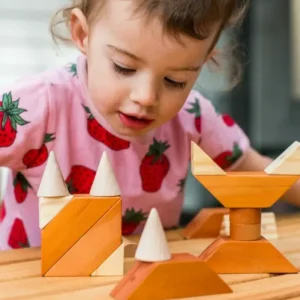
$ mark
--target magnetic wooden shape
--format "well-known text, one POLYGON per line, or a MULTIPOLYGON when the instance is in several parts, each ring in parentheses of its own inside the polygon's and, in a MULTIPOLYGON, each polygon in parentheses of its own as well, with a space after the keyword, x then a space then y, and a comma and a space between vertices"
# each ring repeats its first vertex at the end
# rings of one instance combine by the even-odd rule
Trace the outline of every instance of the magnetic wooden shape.
POLYGON ((203 208, 191 221, 184 229, 182 232, 183 237, 188 239, 205 238, 218 237, 220 234, 221 226, 224 215, 229 213, 229 208, 203 208))
POLYGON ((198 145, 192 141, 191 146, 191 170, 192 174, 197 175, 226 175, 226 172, 219 167, 198 145))
POLYGON ((93 272, 92 276, 120 276, 124 275, 124 243, 123 243, 107 258, 95 272, 93 272))
POLYGON ((262 172, 228 172, 226 176, 205 176, 197 175, 196 178, 210 192, 224 207, 233 208, 264 208, 272 206, 294 183, 298 180, 299 176, 293 175, 280 175, 272 176, 262 172))
MULTIPOLYGON (((51 268, 44 276, 89 276, 105 262, 109 257, 121 244, 121 216, 122 212, 121 207, 121 200, 116 203, 93 224, 88 230, 51 268)), ((103 198, 95 200, 101 203, 106 198, 103 198)))
POLYGON ((300 142, 296 141, 291 145, 280 155, 264 170, 266 174, 271 174, 275 175, 279 174, 284 175, 300 175, 300 142))
POLYGON ((57 215, 68 202, 70 202, 73 197, 74 196, 70 195, 69 196, 53 198, 40 198, 39 201, 39 228, 42 229, 51 221, 53 217, 57 215))
MULTIPOLYGON (((42 231, 41 255, 42 267, 42 275, 64 276, 63 273, 69 276, 81 274, 89 275, 99 267, 101 260, 97 259, 96 260, 90 259, 91 265, 83 271, 81 266, 80 271, 75 269, 78 263, 85 261, 84 257, 88 254, 88 250, 96 246, 102 248, 103 238, 100 234, 104 231, 100 227, 99 232, 91 231, 100 222, 108 225, 105 226, 107 232, 103 234, 105 238, 109 233, 112 237, 116 237, 108 226, 110 222, 106 222, 105 216, 109 216, 108 212, 114 207, 118 207, 117 221, 112 225, 116 224, 116 235, 120 234, 119 237, 119 243, 114 242, 116 246, 112 249, 112 253, 121 243, 121 227, 119 217, 121 220, 120 201, 120 197, 92 197, 88 195, 75 195, 72 199, 47 225, 42 231), (70 257, 70 254, 72 258, 69 262, 72 267, 58 268, 62 263, 62 258, 66 259, 70 257), (71 255, 75 250, 74 246, 77 242, 78 245, 84 244, 77 254, 77 258, 71 255), (94 235, 89 237, 89 243, 84 236, 92 232, 94 235), (60 261, 59 265, 56 264, 60 261), (96 262, 99 262, 98 266, 96 262)), ((109 253, 106 258, 111 254, 109 253)))
MULTIPOLYGON (((262 236, 268 240, 274 239, 278 239, 278 234, 276 221, 275 214, 272 212, 263 212, 261 215, 261 226, 260 224, 261 236, 262 236)), ((224 215, 221 228, 220 235, 229 236, 230 234, 230 230, 229 215, 227 214, 225 215, 224 215)), ((245 221, 245 219, 243 220, 235 220, 237 221, 241 224, 242 221, 245 221)))
POLYGON ((231 293, 232 291, 228 285, 215 273, 208 267, 206 263, 189 254, 173 254, 171 260, 163 262, 147 263, 141 262, 137 262, 134 267, 130 270, 111 292, 111 296, 118 300, 157 300, 183 298, 217 294, 231 293))
POLYGON ((298 272, 297 268, 292 265, 269 241, 262 237, 256 241, 234 241, 226 237, 220 237, 200 254, 199 258, 206 262, 217 274, 234 274, 267 273, 296 273, 298 272))

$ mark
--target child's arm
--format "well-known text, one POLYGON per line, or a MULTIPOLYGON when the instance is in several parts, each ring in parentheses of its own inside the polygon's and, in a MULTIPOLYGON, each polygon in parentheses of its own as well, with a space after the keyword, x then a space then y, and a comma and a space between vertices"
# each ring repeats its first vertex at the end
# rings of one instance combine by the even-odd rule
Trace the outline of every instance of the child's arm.
MULTIPOLYGON (((272 161, 272 159, 268 157, 262 155, 252 148, 249 148, 247 152, 245 152, 242 158, 238 164, 233 168, 232 167, 232 171, 263 171, 272 161)), ((298 180, 292 187, 291 189, 282 196, 282 200, 283 200, 293 205, 300 206, 300 180, 298 180)))

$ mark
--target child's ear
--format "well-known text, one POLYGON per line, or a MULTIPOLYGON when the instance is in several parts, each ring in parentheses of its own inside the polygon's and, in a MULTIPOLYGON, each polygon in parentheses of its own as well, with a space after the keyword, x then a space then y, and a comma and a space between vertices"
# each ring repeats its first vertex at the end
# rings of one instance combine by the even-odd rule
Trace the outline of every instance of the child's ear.
POLYGON ((88 25, 87 20, 85 16, 81 10, 77 8, 74 8, 71 13, 70 24, 71 34, 74 45, 75 44, 79 51, 80 51, 84 54, 87 54, 88 42, 88 25))

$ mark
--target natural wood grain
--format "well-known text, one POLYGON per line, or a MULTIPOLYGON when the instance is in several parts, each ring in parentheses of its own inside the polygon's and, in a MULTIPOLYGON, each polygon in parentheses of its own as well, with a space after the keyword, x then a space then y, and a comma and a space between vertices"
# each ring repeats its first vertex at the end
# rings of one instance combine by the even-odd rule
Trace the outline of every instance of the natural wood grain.
MULTIPOLYGON (((48 278, 40 277, 40 249, 36 248, 24 249, 2 252, 0 256, 0 300, 63 300, 67 299, 78 300, 114 300, 108 295, 123 276, 96 277, 48 278)), ((299 284, 300 281, 299 274, 287 275, 251 274, 223 274, 219 276, 234 290, 233 294, 187 298, 186 300, 228 300, 234 299, 241 300, 284 300, 291 299, 295 300, 300 297, 299 284)), ((295 215, 290 215, 276 216, 280 238, 271 242, 290 262, 298 268, 300 268, 300 214, 295 215)), ((171 253, 187 252, 198 256, 214 239, 212 238, 204 239, 184 240, 180 234, 180 230, 173 230, 166 233, 169 243, 171 253)), ((127 273, 134 264, 134 259, 125 259, 125 269, 127 273)), ((128 236, 127 238, 138 242, 139 236, 128 236)))
POLYGON ((299 176, 278 175, 274 176, 269 175, 262 172, 229 172, 224 176, 205 176, 197 175, 196 178, 224 207, 233 208, 269 208, 298 180, 299 176))

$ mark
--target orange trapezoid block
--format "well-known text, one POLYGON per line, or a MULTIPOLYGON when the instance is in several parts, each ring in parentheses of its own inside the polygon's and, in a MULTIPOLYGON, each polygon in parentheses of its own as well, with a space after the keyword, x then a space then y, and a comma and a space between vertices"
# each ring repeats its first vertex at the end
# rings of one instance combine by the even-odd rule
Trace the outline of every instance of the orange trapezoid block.
POLYGON ((220 237, 209 246, 200 254, 199 258, 206 262, 217 274, 246 274, 255 273, 253 274, 262 273, 298 273, 298 270, 268 241, 262 237, 258 240, 252 241, 240 241, 232 240, 228 237, 220 237))
POLYGON ((207 238, 218 237, 220 234, 223 217, 224 215, 229 213, 229 209, 225 208, 203 208, 187 225, 182 232, 183 237, 188 239, 201 238, 207 238))
MULTIPOLYGON (((100 234, 102 228, 97 227, 98 231, 92 230, 100 220, 105 224, 104 216, 108 216, 113 207, 115 211, 119 213, 118 217, 113 223, 116 228, 116 233, 121 244, 121 220, 117 220, 121 217, 121 202, 120 197, 94 197, 87 195, 75 195, 72 199, 42 230, 41 263, 42 261, 42 275, 62 276, 66 272, 70 275, 78 276, 78 270, 82 270, 82 266, 78 266, 85 260, 83 257, 90 254, 86 251, 93 251, 94 243, 92 243, 93 239, 98 241, 104 239, 100 234), (65 257, 78 241, 86 246, 82 248, 83 252, 77 252, 77 256, 73 255, 70 264, 66 270, 54 266, 64 257, 65 257), (84 236, 89 233, 88 238, 84 239, 84 236), (91 231, 93 236, 91 239, 91 231), (73 270, 72 275, 70 270, 73 270), (86 239, 90 240, 88 243, 86 239)), ((92 266, 84 271, 84 275, 87 275, 92 266)), ((92 262, 94 258, 90 258, 92 262)), ((69 253, 74 253, 74 250, 69 253)), ((99 265, 94 268, 99 267, 99 265)))
POLYGON ((269 175, 263 172, 229 172, 224 176, 220 176, 210 175, 212 176, 195 175, 196 179, 225 207, 232 208, 264 208, 272 206, 277 201, 299 178, 299 176, 293 175, 277 175, 275 176, 269 175))
POLYGON ((226 293, 231 293, 232 291, 228 285, 215 273, 210 269, 206 263, 189 254, 173 254, 170 261, 151 263, 137 262, 133 268, 127 273, 114 289, 111 293, 111 296, 118 300, 157 300, 183 298, 226 293))

